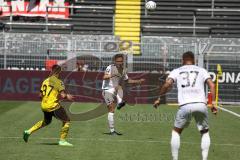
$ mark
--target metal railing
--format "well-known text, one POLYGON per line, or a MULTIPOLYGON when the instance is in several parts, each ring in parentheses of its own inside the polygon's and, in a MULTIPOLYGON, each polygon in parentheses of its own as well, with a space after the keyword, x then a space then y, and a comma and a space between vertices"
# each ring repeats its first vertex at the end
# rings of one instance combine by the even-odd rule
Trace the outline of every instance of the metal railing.
POLYGON ((208 30, 209 31, 209 35, 210 37, 212 28, 210 27, 199 27, 195 25, 195 22, 193 26, 179 26, 165 25, 167 26, 161 25, 146 25, 142 27, 144 28, 159 29, 193 29, 193 36, 196 36, 196 29, 208 30))
POLYGON ((10 27, 10 31, 12 31, 12 29, 13 25, 18 26, 27 26, 25 25, 32 26, 45 26, 45 30, 43 30, 47 32, 48 30, 48 26, 54 26, 65 27, 69 27, 71 32, 73 31, 74 25, 72 24, 54 23, 37 23, 21 22, 5 22, 4 25, 9 25, 10 27))
MULTIPOLYGON (((187 51, 191 51, 195 53, 198 64, 203 63, 213 75, 216 70, 216 64, 221 63, 223 70, 225 79, 221 79, 222 84, 219 86, 224 86, 220 90, 222 97, 219 97, 225 102, 236 102, 240 103, 239 87, 239 75, 240 77, 239 69, 240 59, 239 52, 240 46, 239 39, 235 38, 229 39, 211 38, 181 37, 151 37, 149 38, 145 37, 145 41, 143 37, 141 45, 141 56, 132 56, 132 54, 128 54, 128 65, 133 67, 128 72, 142 72, 163 73, 168 72, 177 67, 181 66, 181 54, 187 51)), ((112 61, 112 56, 118 53, 122 53, 121 50, 110 51, 105 48, 108 42, 103 40, 98 41, 90 40, 80 40, 73 35, 55 35, 47 34, 42 40, 35 38, 42 35, 34 34, 31 39, 28 34, 22 34, 22 37, 17 37, 16 34, 8 33, 4 33, 4 35, 0 34, 0 68, 11 69, 36 70, 44 69, 46 60, 56 60, 60 62, 68 61, 74 58, 77 60, 84 60, 89 66, 89 71, 103 71, 112 61)), ((176 101, 176 89, 173 89, 167 97, 171 101, 176 101)), ((114 42, 118 43, 118 41, 110 41, 109 42, 114 42)), ((73 65, 76 61, 71 61, 73 65)))

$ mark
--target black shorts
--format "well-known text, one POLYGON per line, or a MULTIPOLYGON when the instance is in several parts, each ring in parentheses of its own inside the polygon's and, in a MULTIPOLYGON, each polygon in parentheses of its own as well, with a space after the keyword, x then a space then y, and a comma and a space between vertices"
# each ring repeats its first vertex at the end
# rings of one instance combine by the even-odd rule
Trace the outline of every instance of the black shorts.
POLYGON ((55 118, 60 120, 64 122, 69 122, 70 120, 70 119, 67 114, 64 108, 62 107, 59 108, 51 112, 47 112, 43 111, 44 115, 44 119, 46 123, 50 123, 52 120, 53 115, 55 118))

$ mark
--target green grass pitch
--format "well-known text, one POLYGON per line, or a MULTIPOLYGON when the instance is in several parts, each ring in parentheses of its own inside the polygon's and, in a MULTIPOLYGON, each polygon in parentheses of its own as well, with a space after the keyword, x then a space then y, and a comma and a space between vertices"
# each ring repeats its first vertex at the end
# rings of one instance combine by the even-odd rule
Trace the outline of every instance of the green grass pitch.
MULTIPOLYGON (((170 145, 169 145, 174 116, 177 110, 177 106, 169 106, 163 105, 156 110, 149 105, 145 105, 127 106, 119 111, 117 110, 115 116, 115 123, 117 130, 124 134, 121 136, 110 136, 104 133, 108 132, 107 121, 107 115, 88 121, 84 121, 80 122, 76 121, 72 122, 69 134, 68 139, 75 147, 62 147, 57 145, 59 135, 59 131, 61 127, 61 122, 55 119, 49 126, 42 129, 32 135, 26 144, 22 139, 22 131, 32 126, 37 121, 42 119, 42 114, 39 106, 40 102, 14 102, 0 101, 0 159, 5 160, 148 160, 171 160, 170 145)), ((211 143, 212 142, 209 153, 209 160, 240 160, 240 119, 228 113, 220 111, 217 117, 209 113, 211 143)), ((191 124, 184 132, 181 137, 181 144, 179 160, 201 160, 200 141, 200 136, 193 120, 191 124)), ((71 110, 74 112, 81 112, 88 110, 97 106, 97 104, 91 103, 73 103, 71 110)), ((240 107, 229 107, 228 109, 240 114, 240 107)))

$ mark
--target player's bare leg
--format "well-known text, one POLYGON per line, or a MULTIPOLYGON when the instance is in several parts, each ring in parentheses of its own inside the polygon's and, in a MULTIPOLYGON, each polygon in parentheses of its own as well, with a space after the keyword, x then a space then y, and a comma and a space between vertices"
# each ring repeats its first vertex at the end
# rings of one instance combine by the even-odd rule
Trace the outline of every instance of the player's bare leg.
POLYGON ((171 144, 171 148, 172 156, 173 160, 178 160, 178 153, 180 146, 180 135, 183 130, 183 129, 175 127, 174 127, 172 131, 171 144))
POLYGON ((209 148, 210 146, 210 138, 208 129, 205 129, 200 131, 202 137, 201 140, 202 157, 202 160, 207 160, 209 148))

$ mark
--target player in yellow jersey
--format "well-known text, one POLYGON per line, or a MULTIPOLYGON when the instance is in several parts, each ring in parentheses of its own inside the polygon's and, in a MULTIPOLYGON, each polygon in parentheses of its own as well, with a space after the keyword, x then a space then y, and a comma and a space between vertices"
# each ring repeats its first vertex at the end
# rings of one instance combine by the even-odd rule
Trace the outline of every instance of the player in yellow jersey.
POLYGON ((61 71, 61 67, 58 65, 53 65, 51 73, 49 77, 43 81, 40 92, 40 97, 42 101, 41 104, 41 108, 43 112, 44 116, 44 119, 38 122, 32 127, 29 129, 24 131, 23 136, 24 141, 27 142, 30 135, 34 132, 41 128, 46 126, 51 123, 52 119, 53 116, 63 122, 62 128, 60 134, 60 139, 58 144, 62 146, 72 146, 72 144, 71 144, 65 140, 67 136, 69 129, 70 120, 64 109, 59 103, 59 97, 63 98, 61 99, 73 100, 73 96, 65 92, 65 87, 63 83, 59 78, 59 75, 61 71))

